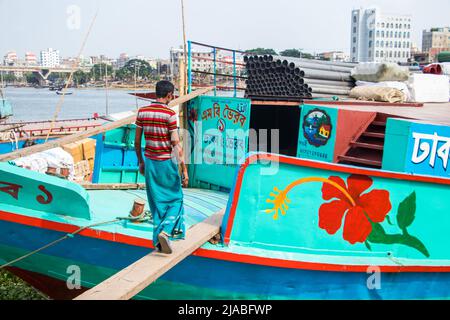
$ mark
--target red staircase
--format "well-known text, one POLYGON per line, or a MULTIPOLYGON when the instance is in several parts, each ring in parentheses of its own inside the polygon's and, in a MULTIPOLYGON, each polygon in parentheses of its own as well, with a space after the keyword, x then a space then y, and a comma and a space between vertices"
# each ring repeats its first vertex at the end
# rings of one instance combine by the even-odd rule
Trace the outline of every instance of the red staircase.
POLYGON ((375 119, 360 136, 351 142, 349 150, 345 154, 338 157, 338 163, 345 164, 381 169, 386 127, 386 117, 378 115, 375 119))

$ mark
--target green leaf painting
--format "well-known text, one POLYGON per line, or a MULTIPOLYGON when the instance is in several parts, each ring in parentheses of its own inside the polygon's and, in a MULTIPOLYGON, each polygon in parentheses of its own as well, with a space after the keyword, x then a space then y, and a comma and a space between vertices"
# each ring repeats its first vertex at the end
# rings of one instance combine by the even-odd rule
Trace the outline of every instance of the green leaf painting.
MULTIPOLYGON (((428 258, 430 254, 426 247, 418 238, 413 236, 408 233, 408 227, 410 227, 415 220, 416 206, 416 193, 414 192, 399 204, 396 218, 398 225, 402 232, 398 234, 388 234, 380 223, 372 223, 372 231, 367 240, 366 246, 370 251, 371 249, 370 243, 375 244, 388 244, 386 245, 399 244, 404 245, 412 248, 418 251, 428 258)), ((391 225, 390 221, 387 222, 391 225)))
POLYGON ((400 203, 398 210, 397 217, 397 221, 398 225, 402 230, 406 230, 407 226, 408 227, 414 222, 416 210, 416 193, 414 192, 409 196, 404 200, 404 201, 400 203))

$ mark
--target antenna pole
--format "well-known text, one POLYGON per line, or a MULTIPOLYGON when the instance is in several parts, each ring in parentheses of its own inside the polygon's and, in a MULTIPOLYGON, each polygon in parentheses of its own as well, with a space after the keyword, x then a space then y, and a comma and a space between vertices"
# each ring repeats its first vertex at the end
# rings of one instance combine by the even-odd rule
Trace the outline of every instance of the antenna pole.
POLYGON ((108 90, 108 66, 105 62, 105 84, 106 102, 106 115, 109 115, 109 111, 108 90))
POLYGON ((183 80, 184 78, 183 92, 180 92, 180 96, 187 94, 186 90, 187 88, 187 62, 187 53, 186 38, 185 19, 184 0, 181 0, 182 16, 183 39, 184 59, 184 66, 183 70, 184 74, 183 80))

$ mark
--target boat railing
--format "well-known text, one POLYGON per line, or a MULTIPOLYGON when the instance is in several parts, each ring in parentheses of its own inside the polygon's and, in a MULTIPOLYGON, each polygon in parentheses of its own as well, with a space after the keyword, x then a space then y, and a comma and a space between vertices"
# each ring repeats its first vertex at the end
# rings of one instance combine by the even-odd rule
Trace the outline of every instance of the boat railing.
POLYGON ((188 92, 190 92, 195 88, 200 88, 210 86, 214 86, 214 96, 217 96, 218 91, 221 91, 221 96, 225 96, 232 91, 233 97, 237 97, 239 91, 245 91, 246 70, 244 60, 245 52, 233 49, 225 48, 197 42, 193 41, 187 41, 188 47, 187 51, 188 59, 187 64, 188 92))
MULTIPOLYGON (((52 129, 51 128, 51 133, 55 134, 56 133, 71 133, 83 131, 101 126, 101 124, 92 124, 90 125, 80 125, 76 126, 56 127, 52 129)), ((50 128, 40 128, 38 129, 31 129, 21 130, 20 135, 20 137, 24 137, 23 136, 28 134, 30 136, 40 136, 46 134, 50 131, 50 128)))

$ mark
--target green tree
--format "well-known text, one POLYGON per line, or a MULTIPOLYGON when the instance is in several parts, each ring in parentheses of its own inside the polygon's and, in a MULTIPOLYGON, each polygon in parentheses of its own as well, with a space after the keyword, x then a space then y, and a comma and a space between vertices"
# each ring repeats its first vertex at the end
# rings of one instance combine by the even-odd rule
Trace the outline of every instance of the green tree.
POLYGON ((115 76, 116 80, 122 80, 120 81, 127 80, 128 80, 132 78, 134 74, 134 71, 133 74, 129 73, 127 69, 123 68, 120 69, 115 72, 115 76))
POLYGON ((105 76, 107 70, 108 76, 111 76, 113 73, 113 69, 111 65, 108 65, 104 63, 98 63, 100 64, 95 64, 91 69, 89 76, 89 78, 94 80, 97 81, 103 81, 105 76))
POLYGON ((39 84, 40 80, 38 75, 34 73, 30 72, 24 75, 27 83, 30 84, 39 84))
POLYGON ((73 82, 77 85, 81 85, 87 83, 90 79, 90 74, 82 71, 83 70, 77 70, 73 75, 73 82))
POLYGON ((139 78, 145 79, 149 79, 154 72, 154 70, 147 61, 136 59, 131 59, 133 60, 129 60, 125 65, 124 68, 127 72, 127 74, 132 74, 134 78, 135 73, 139 78))
POLYGON ((12 73, 7 73, 5 74, 4 72, 3 77, 3 81, 7 83, 14 82, 17 80, 17 79, 14 73, 10 72, 12 73))
POLYGON ((277 53, 274 49, 266 48, 257 48, 245 51, 245 52, 249 54, 264 55, 277 55, 277 53))
POLYGON ((312 59, 314 58, 313 55, 309 54, 310 53, 305 53, 298 49, 287 49, 281 52, 280 53, 281 56, 299 58, 312 59))

